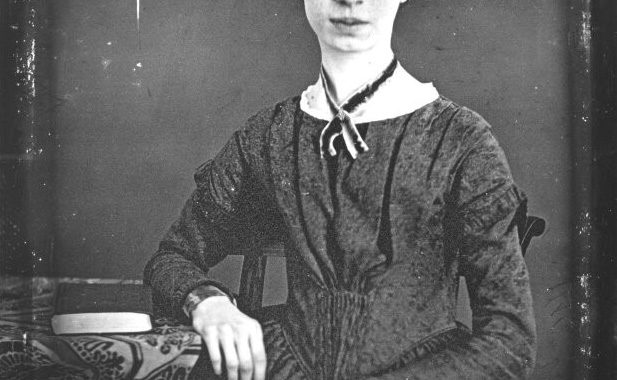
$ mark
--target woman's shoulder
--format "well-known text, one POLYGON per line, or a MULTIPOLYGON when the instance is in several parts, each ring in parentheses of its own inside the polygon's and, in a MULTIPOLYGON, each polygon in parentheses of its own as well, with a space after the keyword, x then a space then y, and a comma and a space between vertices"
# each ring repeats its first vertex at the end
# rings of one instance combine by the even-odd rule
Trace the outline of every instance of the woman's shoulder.
POLYGON ((459 133, 466 134, 493 129, 490 124, 479 112, 460 104, 442 95, 441 94, 439 100, 446 112, 443 113, 442 117, 447 117, 447 124, 448 128, 459 133))
POLYGON ((292 96, 276 103, 262 108, 247 118, 245 123, 240 129, 236 130, 234 135, 239 141, 241 146, 246 150, 262 149, 269 144, 273 129, 276 129, 283 125, 287 125, 289 120, 293 120, 298 108, 299 100, 299 96, 292 96))
POLYGON ((437 100, 425 108, 421 118, 430 123, 430 128, 427 128, 427 133, 438 132, 443 142, 450 141, 460 147, 471 146, 475 145, 484 141, 494 139, 493 129, 490 123, 478 112, 470 108, 463 106, 441 94, 437 100))
POLYGON ((295 95, 271 105, 263 107, 248 118, 245 128, 260 129, 268 128, 285 117, 294 116, 298 109, 300 96, 299 95, 295 95))

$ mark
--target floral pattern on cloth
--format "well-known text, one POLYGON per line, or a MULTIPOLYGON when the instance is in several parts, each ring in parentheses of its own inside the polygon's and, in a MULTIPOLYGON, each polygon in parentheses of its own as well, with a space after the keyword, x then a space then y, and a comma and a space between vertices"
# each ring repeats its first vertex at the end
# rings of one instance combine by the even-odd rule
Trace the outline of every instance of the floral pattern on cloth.
POLYGON ((178 324, 175 320, 161 318, 153 321, 154 329, 148 333, 105 335, 54 335, 50 327, 56 285, 61 282, 95 282, 99 280, 35 278, 14 277, 2 280, 0 308, 0 379, 14 380, 55 379, 81 380, 90 379, 187 379, 201 352, 201 339, 190 326, 178 324))

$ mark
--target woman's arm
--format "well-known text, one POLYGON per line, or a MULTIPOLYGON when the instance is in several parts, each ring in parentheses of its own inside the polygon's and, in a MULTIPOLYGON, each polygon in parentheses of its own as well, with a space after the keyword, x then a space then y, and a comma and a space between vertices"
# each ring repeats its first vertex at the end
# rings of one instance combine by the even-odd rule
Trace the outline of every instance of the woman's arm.
POLYGON ((170 306, 168 312, 181 319, 186 319, 187 304, 193 327, 202 337, 207 348, 214 372, 220 375, 225 370, 228 379, 261 379, 265 378, 266 358, 261 328, 258 322, 241 312, 228 297, 201 291, 201 295, 213 295, 196 300, 187 296, 197 290, 204 290, 203 285, 213 285, 229 294, 225 286, 208 278, 208 269, 224 258, 227 254, 243 250, 248 240, 255 241, 254 233, 259 231, 253 227, 257 218, 266 219, 259 211, 265 202, 255 203, 255 184, 247 157, 251 148, 259 148, 259 143, 250 140, 249 132, 245 129, 235 133, 232 138, 215 158, 199 167, 194 177, 197 187, 186 202, 179 217, 171 227, 161 242, 158 250, 148 263, 144 271, 145 283, 151 285, 161 304, 170 306))
POLYGON ((447 345, 440 351, 430 354, 395 371, 380 375, 379 379, 519 379, 529 377, 535 361, 536 335, 528 273, 520 248, 516 225, 517 209, 525 201, 514 184, 503 152, 487 127, 480 132, 477 141, 464 155, 454 178, 452 192, 456 204, 461 240, 460 249, 461 271, 467 280, 472 312, 472 335, 447 345))
POLYGON ((183 306, 189 292, 199 286, 205 284, 214 285, 228 293, 225 286, 208 278, 206 271, 233 251, 234 237, 241 228, 242 190, 246 181, 245 165, 242 161, 238 141, 239 137, 237 132, 214 159, 200 166, 195 173, 196 188, 186 202, 179 217, 171 226, 161 241, 157 251, 147 264, 144 271, 144 281, 151 286, 164 305, 170 306, 168 311, 178 318, 184 318, 183 306))

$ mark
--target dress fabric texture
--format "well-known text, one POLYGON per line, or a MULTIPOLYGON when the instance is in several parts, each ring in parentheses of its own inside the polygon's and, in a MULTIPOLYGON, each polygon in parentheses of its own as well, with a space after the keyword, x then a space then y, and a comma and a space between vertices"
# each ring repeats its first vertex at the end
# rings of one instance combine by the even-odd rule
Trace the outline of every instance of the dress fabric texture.
POLYGON ((357 125, 370 150, 353 160, 344 151, 334 158, 320 159, 319 134, 327 122, 309 115, 300 108, 300 97, 291 98, 258 113, 237 131, 216 157, 200 166, 195 173, 196 188, 145 269, 145 280, 174 315, 184 317, 181 310, 186 295, 199 284, 218 284, 207 277, 206 270, 229 254, 273 240, 285 242, 289 298, 284 313, 279 319, 262 321, 268 359, 268 379, 516 379, 528 377, 535 362, 536 336, 528 274, 518 241, 517 225, 524 216, 526 200, 514 183, 506 159, 487 122, 476 113, 442 96, 407 115, 357 125), (466 277, 472 312, 472 331, 459 326, 455 320, 459 276, 466 277))

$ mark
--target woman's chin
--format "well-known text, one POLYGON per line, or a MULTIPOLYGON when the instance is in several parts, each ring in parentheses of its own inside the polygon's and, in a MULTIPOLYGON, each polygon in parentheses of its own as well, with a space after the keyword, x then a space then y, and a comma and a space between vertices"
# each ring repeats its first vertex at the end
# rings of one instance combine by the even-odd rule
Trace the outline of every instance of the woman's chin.
POLYGON ((365 38, 358 36, 337 36, 330 41, 327 45, 333 50, 340 52, 355 53, 359 53, 368 51, 374 49, 375 42, 370 38, 365 38))

